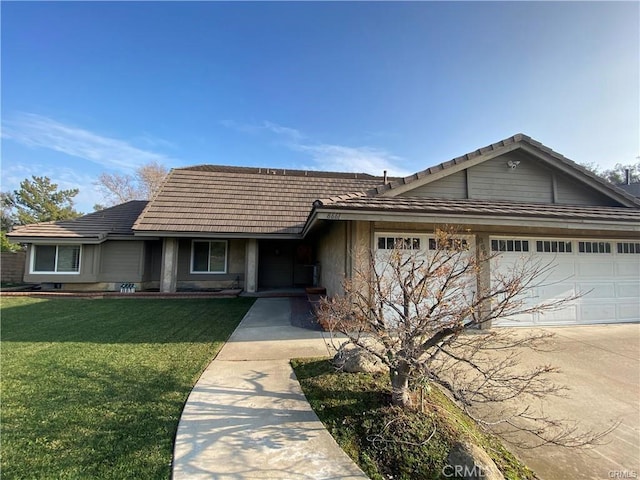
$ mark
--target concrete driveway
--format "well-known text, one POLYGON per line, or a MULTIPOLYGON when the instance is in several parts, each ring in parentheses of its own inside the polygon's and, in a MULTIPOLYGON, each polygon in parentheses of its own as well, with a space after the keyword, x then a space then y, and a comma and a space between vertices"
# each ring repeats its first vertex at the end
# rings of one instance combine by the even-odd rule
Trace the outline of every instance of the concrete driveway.
POLYGON ((544 329, 555 334, 552 353, 528 353, 524 362, 532 365, 549 364, 560 367, 561 372, 556 381, 570 388, 567 398, 545 399, 545 411, 555 418, 576 419, 583 428, 602 431, 619 422, 618 427, 602 440, 606 443, 586 450, 554 447, 545 447, 529 450, 513 449, 543 480, 568 479, 640 478, 640 324, 620 324, 544 329))

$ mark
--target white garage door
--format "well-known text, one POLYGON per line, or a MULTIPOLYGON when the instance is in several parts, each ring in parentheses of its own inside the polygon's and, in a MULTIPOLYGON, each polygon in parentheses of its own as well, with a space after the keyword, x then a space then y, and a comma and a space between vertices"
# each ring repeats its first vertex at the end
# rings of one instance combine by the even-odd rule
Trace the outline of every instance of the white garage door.
POLYGON ((562 325, 604 323, 633 322, 640 321, 640 243, 626 240, 525 238, 524 238, 491 237, 492 250, 501 252, 492 265, 492 271, 498 274, 508 272, 509 268, 527 256, 531 256, 544 263, 552 262, 554 267, 542 285, 529 292, 525 301, 531 305, 576 294, 583 294, 580 298, 565 305, 562 310, 540 314, 530 314, 502 320, 494 323, 501 326, 562 325))

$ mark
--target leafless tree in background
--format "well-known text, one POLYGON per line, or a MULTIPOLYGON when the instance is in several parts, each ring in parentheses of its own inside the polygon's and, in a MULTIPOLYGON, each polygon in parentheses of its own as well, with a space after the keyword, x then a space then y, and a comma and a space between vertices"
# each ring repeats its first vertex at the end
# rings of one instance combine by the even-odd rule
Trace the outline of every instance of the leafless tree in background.
POLYGON ((152 198, 154 194, 158 191, 168 172, 167 168, 156 162, 150 162, 140 167, 136 170, 134 175, 102 173, 94 184, 99 187, 103 194, 106 201, 105 204, 94 205, 94 210, 98 210, 132 200, 147 200, 152 198))

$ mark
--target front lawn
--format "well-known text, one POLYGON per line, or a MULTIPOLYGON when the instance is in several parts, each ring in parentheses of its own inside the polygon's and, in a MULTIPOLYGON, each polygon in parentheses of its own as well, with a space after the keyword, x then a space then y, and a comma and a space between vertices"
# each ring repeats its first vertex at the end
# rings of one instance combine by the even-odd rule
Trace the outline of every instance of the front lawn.
POLYGON ((3 479, 36 478, 75 479, 169 478, 174 438, 182 408, 191 389, 206 366, 217 353, 252 304, 254 299, 42 299, 16 297, 1 299, 1 402, 1 470, 3 479))

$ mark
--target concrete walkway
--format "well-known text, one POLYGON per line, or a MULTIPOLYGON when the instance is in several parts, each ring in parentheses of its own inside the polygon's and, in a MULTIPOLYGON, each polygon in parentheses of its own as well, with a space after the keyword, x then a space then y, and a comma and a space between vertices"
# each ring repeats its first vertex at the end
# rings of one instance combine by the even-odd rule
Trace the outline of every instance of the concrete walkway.
POLYGON ((289 364, 289 358, 325 356, 330 354, 322 333, 291 326, 290 302, 288 298, 259 298, 252 307, 216 358, 207 368, 189 396, 178 427, 174 453, 173 478, 177 480, 186 479, 205 479, 226 480, 267 479, 289 480, 300 479, 367 479, 363 473, 339 447, 311 409, 289 364))

